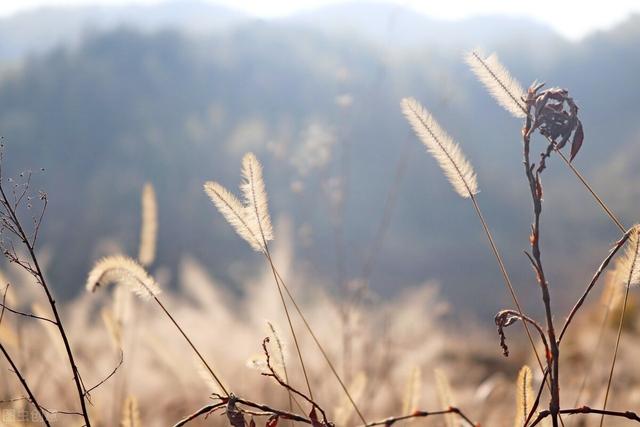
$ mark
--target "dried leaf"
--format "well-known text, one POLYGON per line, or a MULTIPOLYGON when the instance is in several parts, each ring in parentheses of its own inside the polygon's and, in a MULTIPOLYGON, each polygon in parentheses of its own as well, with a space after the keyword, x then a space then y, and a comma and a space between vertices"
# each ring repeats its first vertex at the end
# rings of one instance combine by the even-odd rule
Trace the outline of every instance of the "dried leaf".
POLYGON ((581 121, 579 121, 576 130, 575 130, 571 147, 570 161, 572 161, 579 151, 582 145, 584 138, 584 134, 583 127, 581 121))
POLYGON ((318 419, 317 413, 315 407, 314 405, 309 415, 312 425, 312 427, 323 427, 323 425, 318 419))
POLYGON ((273 415, 268 419, 266 423, 266 427, 275 427, 277 426, 279 421, 279 417, 277 415, 273 415))
POLYGON ((229 399, 226 410, 226 414, 230 424, 234 427, 246 427, 246 421, 243 414, 237 407, 235 403, 235 399, 231 398, 233 399, 229 399))

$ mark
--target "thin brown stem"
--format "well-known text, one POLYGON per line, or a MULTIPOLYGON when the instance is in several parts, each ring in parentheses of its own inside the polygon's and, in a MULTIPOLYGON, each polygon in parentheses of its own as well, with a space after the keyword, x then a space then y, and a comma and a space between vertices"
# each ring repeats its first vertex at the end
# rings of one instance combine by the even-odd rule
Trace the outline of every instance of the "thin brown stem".
MULTIPOLYGON (((496 259, 504 280, 504 282, 512 298, 517 310, 518 314, 522 319, 527 318, 522 309, 520 303, 505 266, 504 262, 482 213, 479 206, 475 195, 471 195, 472 202, 478 217, 479 218, 486 236, 490 244, 493 253, 496 259)), ((527 322, 523 320, 523 325, 541 371, 544 371, 543 365, 535 344, 527 322)))
POLYGON ((262 346, 264 353, 266 357, 266 362, 269 372, 263 372, 262 375, 274 378, 279 385, 291 393, 296 395, 307 401, 311 406, 319 411, 326 423, 327 420, 325 411, 314 401, 312 397, 305 395, 293 387, 287 382, 282 379, 276 372, 271 363, 270 354, 267 348, 267 343, 270 341, 268 337, 263 340, 262 346))
POLYGON ((203 356, 183 329, 158 298, 156 295, 152 295, 153 298, 158 305, 174 325, 186 341, 213 378, 226 396, 229 396, 229 393, 225 387, 222 382, 207 362, 203 356))
MULTIPOLYGON (((42 422, 48 427, 50 427, 50 423, 44 413, 43 409, 39 404, 25 378, 2 343, 0 341, 0 350, 11 367, 12 370, 18 379, 28 396, 30 401, 35 407, 42 419, 42 422)), ((0 310, 0 325, 4 316, 6 297, 9 287, 7 284, 4 291, 2 301, 2 310, 0 310)))
POLYGON ((56 324, 55 321, 45 317, 39 316, 29 313, 19 311, 11 308, 2 303, 0 307, 11 313, 21 316, 38 320, 50 323, 54 325, 56 324))
POLYGON ((602 199, 595 191, 582 175, 573 165, 559 149, 557 149, 557 145, 552 140, 548 138, 548 140, 554 144, 554 149, 559 155, 563 161, 580 181, 585 187, 605 212, 612 221, 619 229, 621 232, 625 232, 625 227, 602 199))
POLYGON ((395 417, 391 417, 378 421, 367 424, 364 427, 383 426, 388 427, 398 422, 420 418, 424 418, 432 416, 455 414, 462 419, 465 423, 471 427, 475 427, 480 425, 475 423, 459 409, 455 407, 451 407, 447 409, 436 411, 416 411, 412 414, 395 417))
POLYGON ((227 404, 224 402, 220 402, 215 404, 211 404, 204 406, 198 410, 182 419, 176 423, 173 427, 181 427, 185 425, 199 417, 210 413, 216 409, 224 407, 227 404))
POLYGON ((596 364, 597 356, 601 347, 605 333, 611 310, 611 307, 615 293, 611 291, 608 300, 606 303, 606 308, 605 313, 600 323, 596 345, 590 355, 590 359, 584 374, 574 402, 574 406, 578 406, 582 397, 582 394, 586 388, 588 380, 591 378, 591 374, 596 364))
MULTIPOLYGON (((627 306, 630 287, 628 283, 625 290, 625 294, 622 311, 619 322, 617 334, 615 347, 611 364, 603 405, 603 409, 606 410, 614 372, 616 364, 619 347, 620 342, 623 329, 626 310, 627 306)), ((604 426, 603 425, 604 419, 604 413, 600 421, 600 427, 604 426)))
POLYGON ((33 275, 42 287, 45 293, 49 304, 54 316, 55 323, 63 342, 69 364, 73 374, 73 380, 76 387, 84 420, 86 427, 90 427, 91 423, 86 404, 86 396, 79 371, 76 363, 65 328, 56 306, 56 302, 50 289, 45 279, 37 258, 34 247, 30 242, 29 238, 17 216, 16 210, 12 206, 7 197, 2 184, 2 178, 0 173, 0 194, 4 203, 5 213, 13 224, 28 252, 34 270, 33 275))
MULTIPOLYGON (((541 289, 546 318, 548 338, 552 354, 547 359, 551 384, 551 399, 549 408, 551 412, 554 427, 558 427, 558 411, 560 407, 559 378, 559 346, 556 338, 552 313, 549 286, 546 279, 542 263, 540 245, 540 219, 542 211, 542 193, 541 174, 546 166, 545 161, 550 152, 549 148, 541 156, 538 168, 534 171, 535 166, 530 163, 530 137, 532 125, 531 116, 528 111, 524 129, 522 130, 523 140, 524 167, 532 198, 534 219, 532 224, 530 241, 532 253, 532 263, 536 272, 536 277, 541 289)), ((527 103, 529 109, 531 104, 527 103)))
POLYGON ((313 398, 313 394, 303 358, 297 335, 295 331, 285 299, 275 266, 271 257, 271 255, 265 241, 265 251, 264 253, 269 263, 283 308, 287 319, 287 322, 291 332, 298 357, 303 373, 308 392, 310 397, 313 398))
MULTIPOLYGON (((569 409, 560 409, 557 413, 562 414, 574 415, 581 414, 599 414, 606 416, 621 418, 624 418, 635 421, 640 422, 640 416, 634 412, 630 411, 612 411, 600 409, 595 409, 585 406, 582 407, 569 409)), ((537 417, 529 427, 533 427, 539 424, 544 419, 551 415, 550 411, 546 410, 540 412, 537 417)))
POLYGON ((601 275, 607 267, 612 259, 625 243, 628 239, 633 229, 629 229, 624 234, 612 248, 595 273, 583 294, 573 307, 566 319, 558 339, 559 343, 561 341, 575 315, 581 307, 589 294, 594 287, 601 275))

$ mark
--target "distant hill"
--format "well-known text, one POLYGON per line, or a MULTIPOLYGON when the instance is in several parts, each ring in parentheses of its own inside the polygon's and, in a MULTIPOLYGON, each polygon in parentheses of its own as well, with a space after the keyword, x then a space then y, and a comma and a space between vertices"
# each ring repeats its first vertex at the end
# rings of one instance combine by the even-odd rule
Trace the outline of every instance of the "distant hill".
POLYGON ((42 52, 56 46, 79 43, 84 36, 125 26, 148 32, 173 29, 192 34, 207 34, 228 29, 241 22, 245 22, 250 19, 241 12, 225 7, 197 0, 178 0, 151 5, 117 6, 55 7, 45 7, 17 14, 0 20, 0 60, 14 60, 30 53, 42 52))
POLYGON ((355 1, 327 6, 296 14, 281 21, 289 24, 298 25, 323 31, 329 34, 354 35, 375 42, 384 46, 396 48, 415 47, 436 41, 439 48, 446 49, 465 47, 472 45, 494 45, 505 40, 506 34, 517 39, 537 40, 542 44, 557 43, 563 40, 550 27, 527 18, 514 18, 503 16, 486 16, 454 21, 434 19, 408 8, 393 4, 378 2, 355 1))
MULTIPOLYGON (((122 6, 52 7, 37 9, 0 20, 0 60, 14 60, 30 53, 41 52, 56 46, 76 43, 88 34, 93 34, 123 26, 147 32, 173 29, 193 35, 204 35, 227 30, 234 26, 243 25, 257 20, 239 11, 199 0, 176 0, 152 5, 122 6)), ((398 48, 415 47, 436 40, 439 48, 445 49, 458 48, 474 45, 482 46, 500 44, 506 34, 518 40, 548 45, 562 43, 562 38, 547 26, 528 19, 497 16, 486 16, 457 21, 435 20, 405 7, 377 2, 353 2, 327 6, 295 14, 289 17, 275 20, 275 23, 321 31, 336 36, 355 37, 384 46, 398 48)))
MULTIPOLYGON (((462 51, 478 46, 472 32, 459 38, 454 49, 438 34, 408 37, 415 46, 380 45, 369 38, 324 30, 321 18, 305 25, 303 15, 278 22, 241 21, 212 35, 186 35, 179 29, 147 31, 118 28, 84 37, 74 47, 64 46, 26 57, 22 65, 0 80, 0 135, 4 136, 11 168, 44 167, 47 172, 37 186, 48 189, 51 204, 42 240, 53 251, 49 271, 61 294, 69 295, 79 289, 92 260, 117 245, 134 254, 139 224, 138 197, 144 181, 153 181, 159 197, 160 216, 159 263, 175 273, 180 256, 188 252, 206 263, 213 275, 238 284, 256 264, 256 258, 213 210, 201 189, 205 179, 218 179, 234 189, 239 181, 239 162, 244 151, 253 150, 263 160, 274 218, 288 218, 296 247, 296 263, 318 279, 337 281, 337 257, 344 265, 346 278, 358 277, 383 215, 385 201, 401 158, 408 158, 389 229, 372 275, 372 286, 383 294, 428 279, 439 279, 452 302, 489 313, 501 306, 504 293, 499 276, 470 206, 454 194, 400 115, 398 104, 402 96, 413 95, 425 103, 462 145, 479 172, 481 202, 521 293, 538 294, 522 251, 526 245, 530 216, 520 161, 520 124, 492 102, 461 60, 462 51), (336 201, 345 196, 343 244, 336 244, 336 201)), ((632 183, 640 179, 637 165, 640 107, 640 59, 637 54, 639 16, 609 31, 597 33, 579 43, 553 42, 558 36, 505 28, 495 33, 496 20, 476 20, 477 34, 496 34, 483 48, 496 50, 524 84, 536 78, 569 88, 579 105, 586 132, 585 146, 575 162, 627 223, 637 220, 639 190, 632 183)), ((564 167, 552 159, 546 179, 544 241, 552 285, 560 295, 577 292, 618 234, 564 167)))

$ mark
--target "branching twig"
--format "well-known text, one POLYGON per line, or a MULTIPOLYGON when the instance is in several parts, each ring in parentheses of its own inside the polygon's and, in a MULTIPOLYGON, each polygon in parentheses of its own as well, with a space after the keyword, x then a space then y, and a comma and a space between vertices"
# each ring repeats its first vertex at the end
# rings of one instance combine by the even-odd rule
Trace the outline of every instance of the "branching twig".
MULTIPOLYGON (((11 224, 17 237, 27 250, 29 259, 29 264, 25 266, 21 262, 20 265, 28 271, 42 287, 54 316, 55 324, 62 339, 66 353, 69 365, 73 374, 73 380, 77 390, 77 393, 86 427, 91 427, 91 422, 88 413, 86 402, 85 388, 83 387, 81 378, 69 340, 60 315, 56 306, 56 302, 53 296, 52 292, 45 279, 35 252, 35 247, 31 242, 18 216, 17 211, 19 203, 12 204, 9 200, 5 191, 2 173, 2 163, 3 159, 2 150, 0 150, 0 199, 4 209, 0 210, 0 215, 5 219, 4 223, 11 224)), ((14 201, 19 202, 23 198, 20 196, 14 201)), ((28 183, 25 187, 25 193, 28 187, 28 183)))
POLYGON ((469 419, 459 408, 453 407, 447 408, 449 409, 437 411, 417 411, 411 414, 402 416, 385 418, 386 419, 370 423, 363 427, 383 426, 388 427, 398 422, 408 420, 419 418, 425 418, 431 416, 454 414, 459 416, 467 424, 472 427, 480 426, 469 419))
MULTIPOLYGON (((2 343, 0 341, 0 352, 2 352, 25 391, 29 397, 29 399, 40 415, 44 424, 48 427, 50 427, 50 423, 44 413, 43 407, 39 404, 34 395, 25 378, 2 343)), ((3 301, 2 308, 0 311, 0 325, 3 318, 5 309, 6 295, 9 288, 8 283, 4 291, 2 301, 3 301)))
POLYGON ((322 414, 325 424, 328 424, 325 411, 315 402, 311 396, 307 396, 290 385, 285 382, 276 372, 272 365, 269 352, 267 348, 267 343, 271 340, 267 337, 263 339, 262 345, 263 349, 266 359, 266 364, 269 372, 263 372, 262 375, 274 378, 279 384, 289 392, 299 396, 305 400, 315 408, 322 414))
MULTIPOLYGON (((612 411, 599 409, 595 409, 585 406, 582 407, 569 409, 561 409, 557 412, 560 414, 567 414, 571 415, 582 414, 599 414, 605 416, 624 418, 635 421, 640 422, 640 417, 635 412, 629 411, 612 411)), ((536 418, 529 427, 533 427, 539 424, 544 419, 551 415, 550 411, 546 410, 540 412, 536 418)))

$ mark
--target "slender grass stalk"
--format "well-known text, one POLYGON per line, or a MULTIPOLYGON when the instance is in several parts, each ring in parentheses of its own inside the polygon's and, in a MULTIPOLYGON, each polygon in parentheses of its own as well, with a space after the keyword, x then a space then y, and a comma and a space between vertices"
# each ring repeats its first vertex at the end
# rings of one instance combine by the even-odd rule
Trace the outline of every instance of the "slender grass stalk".
POLYGON ((243 173, 244 181, 241 187, 244 194, 244 205, 234 196, 218 183, 212 182, 205 183, 205 190, 218 209, 241 237, 245 239, 255 250, 261 252, 268 260, 294 340, 305 378, 310 397, 313 399, 312 391, 298 342, 284 297, 283 288, 328 365, 362 421, 366 425, 366 420, 334 366, 323 347, 320 343, 290 291, 276 268, 269 249, 268 242, 273 239, 273 234, 267 206, 267 198, 260 164, 252 153, 247 153, 243 159, 243 173))
POLYGON ((367 426, 367 422, 348 389, 322 345, 310 326, 307 320, 292 294, 282 278, 279 272, 275 270, 276 275, 298 314, 303 322, 307 330, 317 346, 331 371, 343 390, 345 394, 351 403, 362 422, 367 426))
POLYGON ((554 149, 559 155, 563 161, 589 192, 597 203, 598 203, 612 221, 618 228, 622 232, 624 233, 626 229, 622 223, 603 200, 595 191, 585 178, 562 152, 556 148, 554 143, 554 149))
POLYGON ((303 372, 309 396, 313 401, 313 393, 302 355, 302 353, 294 327, 290 317, 288 308, 279 283, 277 277, 275 267, 273 263, 267 241, 273 239, 273 233, 268 211, 267 201, 267 197, 260 164, 252 153, 248 153, 243 159, 243 173, 245 180, 241 187, 245 196, 245 201, 251 216, 255 215, 254 221, 257 226, 258 237, 261 241, 264 250, 263 251, 269 262, 278 290, 279 295, 281 300, 294 341, 303 372))
POLYGON ((155 281, 146 271, 142 266, 132 259, 124 256, 111 256, 98 261, 88 276, 86 287, 87 291, 94 292, 99 286, 114 282, 127 285, 132 292, 144 299, 153 299, 173 324, 183 337, 223 392, 228 397, 229 393, 219 377, 207 362, 204 357, 184 330, 158 297, 160 290, 155 281))
MULTIPOLYGON (((406 97, 401 103, 403 111, 418 136, 432 154, 433 154, 457 193, 464 198, 470 198, 495 257, 507 288, 521 317, 524 317, 524 313, 500 253, 490 230, 485 220, 475 195, 478 191, 477 179, 472 166, 464 156, 460 148, 446 132, 438 124, 434 117, 416 100, 406 97)), ((527 322, 522 322, 536 358, 541 370, 544 371, 543 364, 535 344, 527 322)))
MULTIPOLYGON (((603 410, 606 410, 618 353, 623 329, 626 310, 628 302, 629 293, 631 286, 640 283, 640 225, 637 225, 632 228, 627 244, 627 250, 622 265, 624 269, 628 270, 627 277, 625 281, 625 293, 622 311, 619 322, 615 346, 608 379, 603 406, 603 410)), ((600 421, 600 427, 602 427, 604 419, 604 413, 600 421)))
MULTIPOLYGON (((609 374, 605 396, 603 404, 603 410, 606 410, 614 372, 616 364, 619 347, 620 342, 624 323, 625 315, 628 301, 629 291, 629 286, 627 286, 625 290, 625 294, 624 298, 623 307, 619 322, 617 334, 615 347, 609 374)), ((600 427, 604 426, 603 425, 605 414, 602 414, 600 421, 600 427)))

